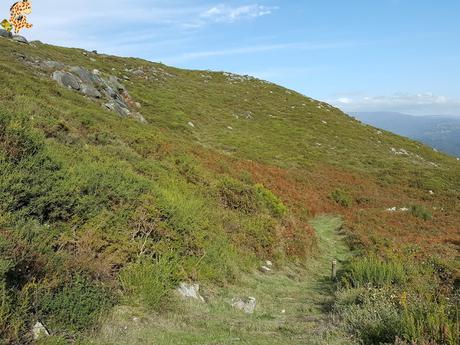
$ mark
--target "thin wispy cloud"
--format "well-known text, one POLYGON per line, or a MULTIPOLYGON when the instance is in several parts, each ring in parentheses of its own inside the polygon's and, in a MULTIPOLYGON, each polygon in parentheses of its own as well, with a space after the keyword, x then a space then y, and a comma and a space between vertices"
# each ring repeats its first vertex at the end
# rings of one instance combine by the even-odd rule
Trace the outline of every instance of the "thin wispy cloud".
POLYGON ((200 17, 204 20, 207 20, 215 22, 233 23, 240 20, 257 18, 269 15, 280 8, 276 7, 269 7, 257 4, 253 4, 235 7, 230 6, 222 4, 219 4, 203 12, 200 17))
POLYGON ((460 99, 457 99, 431 93, 430 91, 423 93, 397 93, 390 95, 380 96, 348 95, 329 100, 329 102, 343 109, 348 112, 371 111, 386 111, 405 112, 416 115, 460 115, 460 99))
POLYGON ((309 51, 314 51, 334 49, 354 47, 360 44, 359 43, 353 42, 332 42, 320 43, 298 42, 293 42, 291 43, 270 44, 254 45, 234 48, 215 50, 199 51, 186 53, 176 56, 166 57, 160 60, 170 63, 175 63, 221 56, 243 55, 267 52, 271 51, 284 50, 309 51))

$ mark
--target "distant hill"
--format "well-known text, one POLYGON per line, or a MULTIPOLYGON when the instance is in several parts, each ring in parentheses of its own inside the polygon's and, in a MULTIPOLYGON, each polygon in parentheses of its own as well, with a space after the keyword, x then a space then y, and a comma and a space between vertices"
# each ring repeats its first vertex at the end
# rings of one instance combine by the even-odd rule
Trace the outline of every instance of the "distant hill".
POLYGON ((415 116, 406 114, 391 112, 360 112, 351 114, 367 124, 390 131, 394 133, 420 141, 434 148, 455 156, 460 156, 460 118, 443 116, 415 116))

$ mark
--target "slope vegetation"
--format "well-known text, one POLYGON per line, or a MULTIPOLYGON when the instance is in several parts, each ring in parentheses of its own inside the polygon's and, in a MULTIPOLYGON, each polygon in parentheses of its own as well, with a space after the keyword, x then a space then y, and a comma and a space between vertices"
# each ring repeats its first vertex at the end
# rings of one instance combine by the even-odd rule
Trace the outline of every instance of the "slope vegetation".
MULTIPOLYGON (((342 215, 350 246, 364 255, 377 252, 379 260, 407 259, 430 264, 422 274, 436 282, 431 293, 441 286, 451 302, 444 309, 446 320, 451 320, 458 266, 460 203, 460 163, 419 143, 366 126, 330 106, 281 87, 249 77, 216 72, 182 70, 137 59, 121 58, 32 42, 29 46, 0 38, 0 172, 0 334, 6 344, 32 342, 30 328, 38 319, 65 341, 74 341, 98 326, 99 317, 118 304, 141 305, 152 311, 163 309, 171 290, 182 280, 198 281, 211 289, 238 284, 243 274, 249 274, 267 259, 282 265, 305 266, 312 257, 321 255, 321 244, 310 221, 316 216, 326 213, 342 215), (78 66, 91 73, 98 97, 61 85, 51 78, 58 70, 60 76, 78 66)), ((420 326, 406 339, 441 339, 438 333, 420 326)))

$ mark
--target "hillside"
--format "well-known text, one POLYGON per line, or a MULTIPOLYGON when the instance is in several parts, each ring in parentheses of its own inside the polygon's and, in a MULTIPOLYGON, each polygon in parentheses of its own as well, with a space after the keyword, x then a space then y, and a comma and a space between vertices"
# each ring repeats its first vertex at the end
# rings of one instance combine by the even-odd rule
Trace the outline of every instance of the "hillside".
MULTIPOLYGON (((216 344, 213 340, 190 337, 190 333, 206 334, 210 325, 192 318, 205 312, 181 305, 171 292, 181 282, 199 282, 210 301, 224 289, 248 292, 260 285, 266 299, 285 297, 281 288, 270 290, 270 283, 253 275, 266 260, 273 261, 280 287, 292 284, 292 291, 316 276, 316 259, 323 268, 336 250, 325 251, 318 224, 321 215, 339 216, 343 223, 340 227, 357 260, 342 263, 343 285, 324 281, 320 275, 308 292, 328 291, 329 307, 315 305, 316 332, 333 313, 340 315, 335 343, 321 336, 317 344, 342 343, 342 331, 368 344, 397 341, 430 341, 441 344, 454 344, 458 331, 458 263, 460 204, 460 161, 413 141, 364 125, 331 106, 273 84, 255 78, 219 72, 183 70, 138 59, 122 58, 33 42, 27 45, 0 37, 0 171, 0 290, 0 334, 4 343, 32 343, 31 327, 40 320, 53 336, 37 341, 41 344, 122 344, 124 334, 117 334, 116 309, 122 307, 133 308, 147 320, 144 331, 159 326, 163 332, 149 332, 145 343, 169 344, 168 337, 176 336, 175 344, 216 344), (374 318, 371 332, 366 326, 370 311, 381 307, 387 314, 374 318), (190 331, 175 332, 171 319, 181 326, 190 325, 190 331)), ((210 302, 208 307, 221 344, 234 343, 236 329, 250 337, 244 343, 263 344, 270 338, 284 344, 303 344, 310 309, 303 306, 309 298, 299 297, 292 319, 296 327, 280 326, 272 311, 260 306, 245 329, 244 321, 227 322, 228 312, 210 302)))
POLYGON ((415 116, 398 113, 380 112, 362 112, 352 114, 353 116, 367 124, 390 131, 399 135, 405 136, 422 142, 432 147, 456 157, 460 157, 460 118, 456 117, 436 116, 415 116))

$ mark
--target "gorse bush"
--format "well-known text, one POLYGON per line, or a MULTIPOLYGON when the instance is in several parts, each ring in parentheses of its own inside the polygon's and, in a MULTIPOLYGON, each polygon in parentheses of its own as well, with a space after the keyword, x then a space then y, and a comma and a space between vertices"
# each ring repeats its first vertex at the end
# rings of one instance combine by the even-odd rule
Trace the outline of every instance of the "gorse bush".
POLYGON ((376 289, 364 290, 356 295, 354 301, 342 302, 339 297, 337 304, 343 303, 339 309, 344 321, 345 327, 347 331, 355 335, 366 345, 370 345, 388 343, 392 343, 398 335, 402 334, 401 316, 396 301, 390 297, 387 291, 383 291, 376 289))
POLYGON ((259 205, 257 195, 255 190, 253 186, 245 184, 239 181, 229 177, 225 176, 221 180, 218 186, 219 195, 224 206, 230 209, 237 210, 244 213, 248 214, 253 213, 258 209, 259 205))
POLYGON ((398 259, 383 260, 372 255, 356 259, 351 263, 342 281, 342 285, 337 294, 336 309, 344 320, 345 328, 351 333, 355 335, 365 344, 394 343, 398 338, 401 344, 439 344, 452 345, 457 344, 460 338, 458 300, 454 293, 449 296, 445 296, 440 293, 440 282, 428 262, 427 267, 420 267, 414 270, 411 260, 406 259, 402 261, 398 259))
POLYGON ((273 215, 280 218, 284 216, 287 212, 287 208, 279 198, 271 191, 265 187, 261 184, 256 184, 255 189, 258 195, 261 200, 273 215))
POLYGON ((38 302, 38 308, 42 317, 46 322, 49 327, 58 332, 75 332, 94 327, 101 313, 113 305, 114 300, 109 291, 100 284, 91 281, 87 278, 82 276, 76 276, 72 281, 64 285, 55 291, 39 291, 38 302))
POLYGON ((420 205, 412 205, 410 208, 410 213, 414 216, 421 219, 426 221, 432 219, 432 214, 424 207, 420 205))
POLYGON ((354 287, 361 287, 365 286, 380 287, 393 284, 400 284, 406 281, 406 273, 403 265, 400 261, 392 260, 385 261, 374 255, 354 259, 350 264, 349 271, 345 274, 344 279, 354 287))
POLYGON ((130 264, 120 272, 120 283, 127 298, 139 305, 147 307, 154 310, 158 309, 170 294, 178 279, 178 261, 176 257, 171 255, 163 255, 156 258, 143 257, 138 262, 130 264))
POLYGON ((330 198, 339 205, 343 207, 350 207, 352 204, 352 199, 350 195, 345 191, 341 189, 336 189, 331 193, 330 198))

